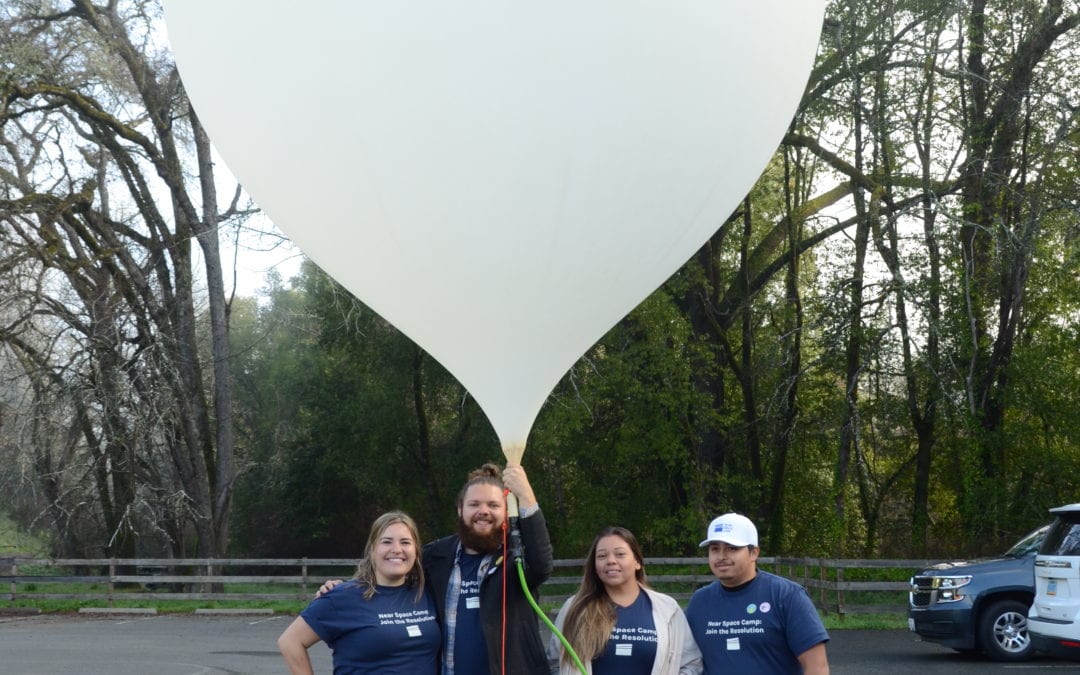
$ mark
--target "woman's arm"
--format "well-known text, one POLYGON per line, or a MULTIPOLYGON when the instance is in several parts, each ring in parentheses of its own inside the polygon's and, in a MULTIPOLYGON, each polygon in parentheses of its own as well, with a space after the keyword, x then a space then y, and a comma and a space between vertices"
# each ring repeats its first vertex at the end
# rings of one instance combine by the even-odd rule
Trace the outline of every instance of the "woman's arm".
POLYGON ((682 636, 682 647, 676 646, 680 650, 679 675, 698 675, 703 672, 702 654, 694 638, 682 608, 676 610, 673 620, 677 627, 672 633, 682 636))
MULTIPOLYGON (((561 658, 564 648, 557 635, 552 632, 547 648, 547 653, 549 665, 552 675, 558 675, 561 671, 561 658)), ((564 625, 566 613, 574 597, 572 595, 561 607, 554 621, 555 629, 561 633, 564 625)))
POLYGON ((292 675, 314 675, 307 649, 321 640, 302 617, 297 617, 278 638, 277 643, 280 651, 292 675))

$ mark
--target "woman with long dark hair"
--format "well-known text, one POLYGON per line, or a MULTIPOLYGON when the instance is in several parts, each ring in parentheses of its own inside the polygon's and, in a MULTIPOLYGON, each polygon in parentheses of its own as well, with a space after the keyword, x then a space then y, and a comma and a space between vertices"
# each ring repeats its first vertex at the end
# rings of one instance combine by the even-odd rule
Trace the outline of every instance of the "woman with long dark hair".
MULTIPOLYGON (((693 638, 682 610, 674 599, 651 589, 647 584, 643 556, 636 537, 626 528, 611 526, 603 529, 594 540, 584 565, 582 582, 576 594, 563 605, 555 622, 589 672, 593 675, 695 675, 702 672, 701 654, 693 638)), ((553 636, 548 651, 553 673, 572 675, 579 671, 557 637, 553 636)))

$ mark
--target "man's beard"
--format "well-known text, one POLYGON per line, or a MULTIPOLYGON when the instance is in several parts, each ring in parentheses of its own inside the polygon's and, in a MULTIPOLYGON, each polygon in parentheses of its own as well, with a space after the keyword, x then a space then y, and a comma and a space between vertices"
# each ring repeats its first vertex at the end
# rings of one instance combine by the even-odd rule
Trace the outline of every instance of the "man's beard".
POLYGON ((458 527, 458 534, 463 548, 467 550, 471 550, 486 554, 495 552, 500 548, 502 541, 502 535, 501 528, 495 527, 490 534, 484 535, 476 533, 465 521, 459 514, 458 527))

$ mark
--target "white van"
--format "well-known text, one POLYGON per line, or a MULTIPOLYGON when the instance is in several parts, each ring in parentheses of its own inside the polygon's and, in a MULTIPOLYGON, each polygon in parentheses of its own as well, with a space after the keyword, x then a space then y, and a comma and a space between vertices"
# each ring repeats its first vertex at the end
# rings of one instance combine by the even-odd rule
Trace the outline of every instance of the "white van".
POLYGON ((1055 519, 1040 547, 1034 563, 1035 597, 1029 612, 1028 629, 1034 648, 1039 651, 1069 658, 1080 658, 1080 503, 1049 509, 1055 519))

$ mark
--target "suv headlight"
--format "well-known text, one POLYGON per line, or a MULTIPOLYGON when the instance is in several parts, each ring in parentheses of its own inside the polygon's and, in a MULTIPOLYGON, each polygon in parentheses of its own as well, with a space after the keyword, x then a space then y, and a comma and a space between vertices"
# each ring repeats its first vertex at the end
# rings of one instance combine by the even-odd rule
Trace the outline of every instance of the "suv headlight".
POLYGON ((950 576, 934 577, 932 588, 937 591, 937 602, 950 602, 962 600, 965 595, 959 590, 971 582, 972 576, 950 576))

